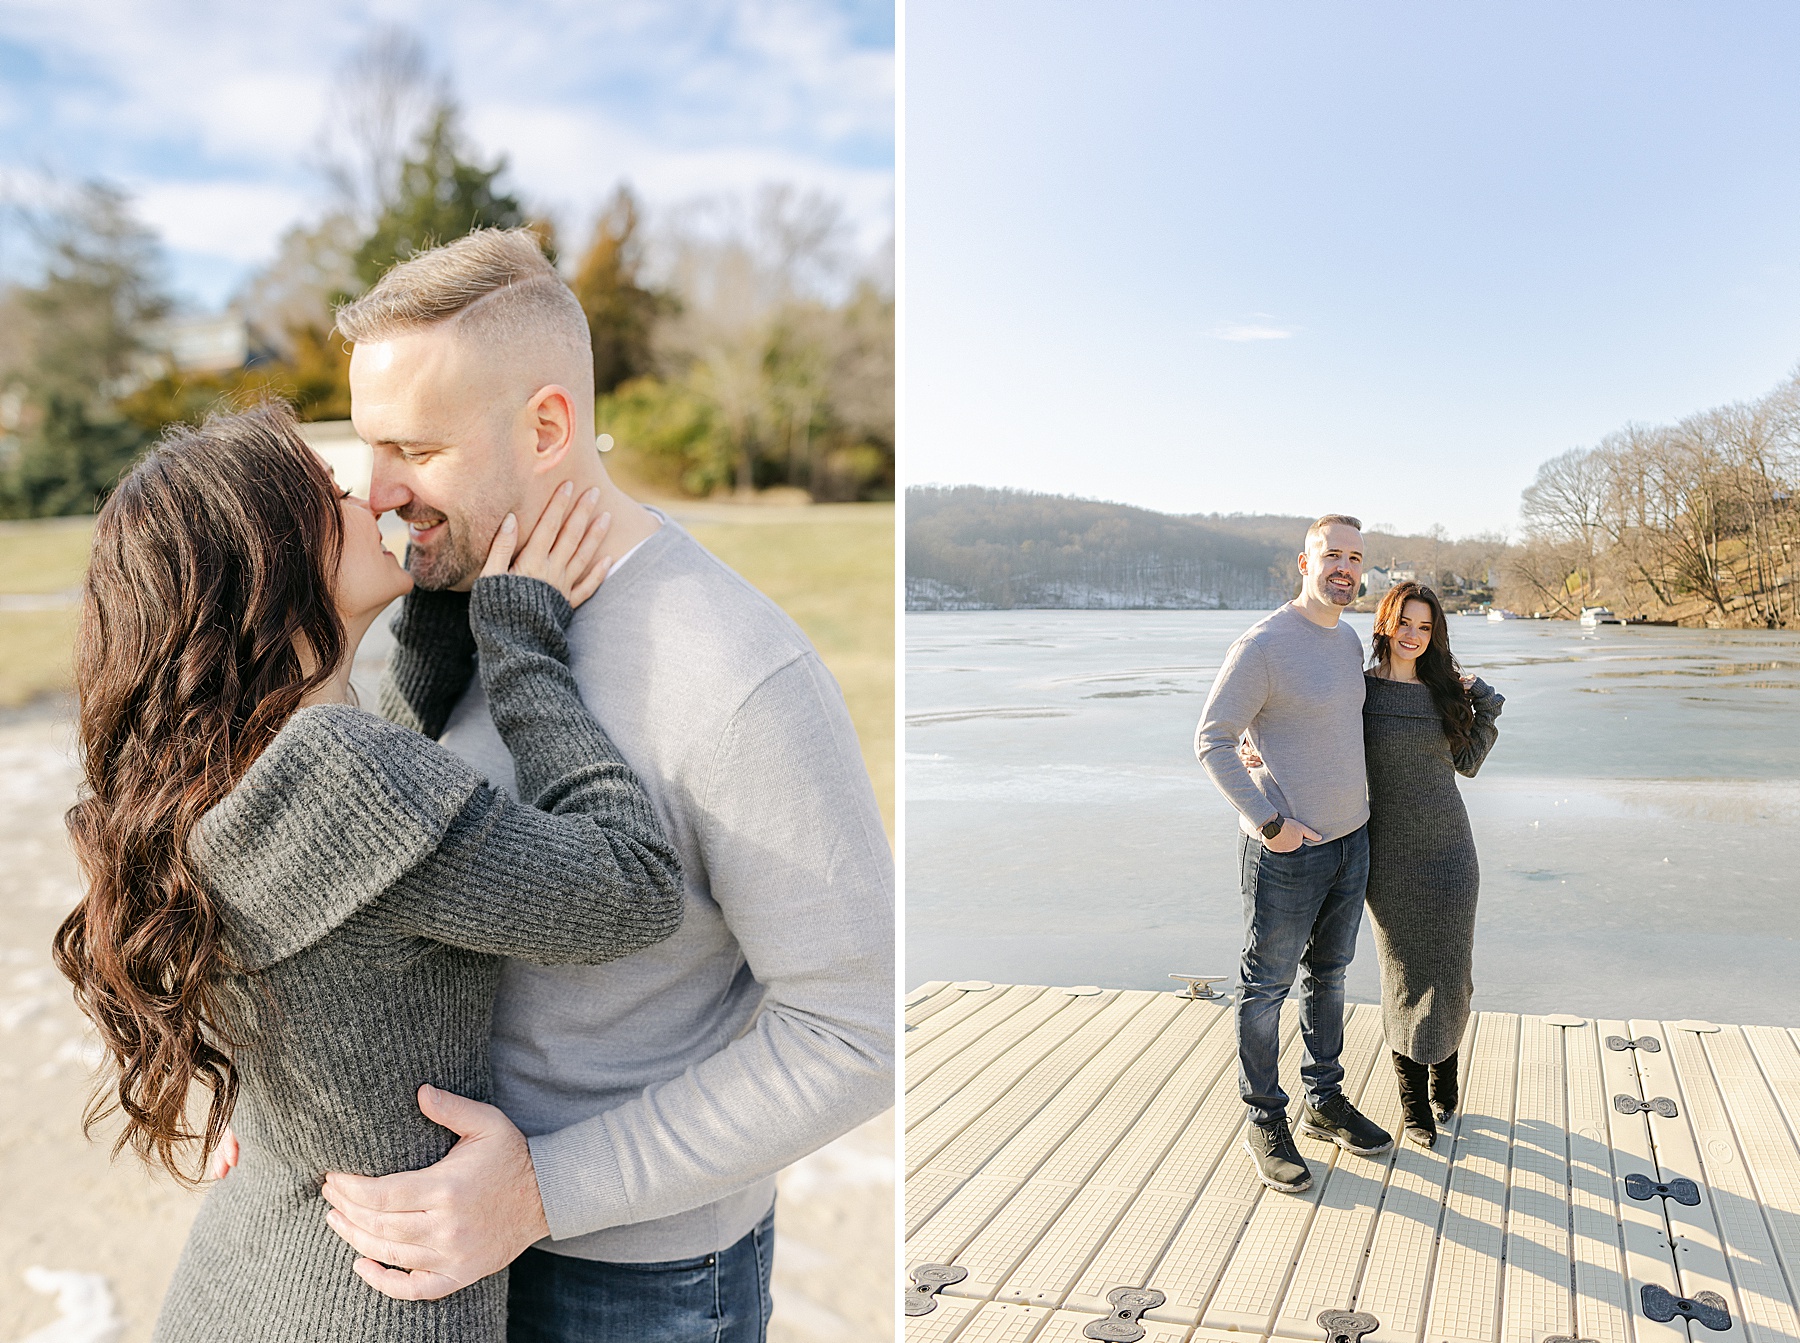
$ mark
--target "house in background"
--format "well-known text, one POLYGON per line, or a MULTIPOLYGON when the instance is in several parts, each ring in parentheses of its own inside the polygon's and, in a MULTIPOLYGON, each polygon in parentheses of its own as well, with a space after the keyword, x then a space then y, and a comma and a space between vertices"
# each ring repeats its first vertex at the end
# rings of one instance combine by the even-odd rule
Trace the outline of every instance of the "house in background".
POLYGON ((1360 595, 1371 597, 1379 597, 1384 594, 1393 586, 1394 580, 1390 569, 1379 566, 1369 566, 1364 572, 1360 595))

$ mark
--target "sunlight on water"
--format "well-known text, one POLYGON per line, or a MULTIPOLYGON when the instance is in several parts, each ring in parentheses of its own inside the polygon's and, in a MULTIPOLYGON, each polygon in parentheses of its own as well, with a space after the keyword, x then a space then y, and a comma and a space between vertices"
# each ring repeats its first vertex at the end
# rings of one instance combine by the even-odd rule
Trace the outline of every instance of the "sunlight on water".
MULTIPOLYGON (((1507 695, 1499 742, 1478 780, 1462 780, 1484 872, 1476 968, 1477 1008, 1800 1024, 1800 634, 1611 627, 1588 632, 1569 622, 1504 622, 1452 617, 1450 633, 1460 660, 1507 695)), ((1192 757, 1192 730, 1227 646, 1262 612, 996 612, 907 616, 907 983, 947 978, 1168 987, 1168 972, 1227 973, 1235 968, 1241 926, 1232 814, 1192 757)), ((1366 929, 1351 992, 1364 1000, 1378 996, 1374 954, 1366 929)), ((1350 617, 1366 645, 1371 618, 1350 617)))

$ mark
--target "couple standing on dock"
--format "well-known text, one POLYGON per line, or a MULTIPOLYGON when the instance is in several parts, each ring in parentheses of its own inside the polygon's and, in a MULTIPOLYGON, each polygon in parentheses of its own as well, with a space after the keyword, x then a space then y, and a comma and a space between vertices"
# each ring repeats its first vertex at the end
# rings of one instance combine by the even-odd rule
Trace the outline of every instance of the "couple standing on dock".
POLYGON ((1280 1007, 1298 975, 1301 979, 1300 1027, 1306 1052, 1300 1131, 1365 1156, 1391 1147, 1392 1135, 1358 1111, 1341 1089, 1344 984, 1366 898, 1374 922, 1381 972, 1384 1029, 1397 1076, 1407 1138, 1429 1148, 1458 1103, 1457 1049, 1469 1016, 1478 869, 1472 835, 1454 774, 1474 775, 1496 740, 1502 697, 1481 679, 1462 676, 1450 651, 1442 606, 1432 589, 1407 581, 1390 589, 1378 608, 1367 670, 1360 641, 1340 616, 1358 594, 1364 561, 1361 522, 1333 513, 1311 524, 1298 560, 1302 591, 1234 642, 1213 686, 1196 733, 1196 754, 1240 818, 1239 868, 1246 927, 1237 1015, 1241 1092, 1250 1112, 1245 1145, 1265 1186, 1288 1193, 1307 1189, 1312 1177, 1293 1139, 1278 1073, 1280 1007))

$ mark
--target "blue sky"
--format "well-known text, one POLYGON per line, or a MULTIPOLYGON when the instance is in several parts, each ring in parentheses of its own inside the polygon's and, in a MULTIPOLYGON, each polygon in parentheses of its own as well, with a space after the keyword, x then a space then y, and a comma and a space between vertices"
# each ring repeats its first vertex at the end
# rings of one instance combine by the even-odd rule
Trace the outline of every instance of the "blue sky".
POLYGON ((1542 460, 1634 421, 1662 421, 1769 390, 1800 361, 1800 7, 1779 4, 1539 3, 1070 3, 1066 0, 908 0, 905 23, 906 480, 1006 485, 1114 499, 1172 511, 1348 511, 1413 530, 1441 523, 1457 534, 1516 525, 1518 495, 1542 460))
MULTIPOLYGON (((580 233, 619 179, 629 179, 652 207, 784 181, 823 190, 843 200, 866 246, 887 236, 893 201, 894 22, 891 5, 860 0, 546 0, 500 4, 450 0, 263 0, 255 5, 222 5, 196 0, 0 0, 0 183, 14 200, 33 200, 48 175, 64 182, 99 176, 125 186, 168 245, 173 282, 192 303, 216 306, 272 251, 286 226, 319 214, 329 196, 310 163, 327 117, 331 78, 344 57, 381 25, 403 25, 418 33, 464 105, 466 129, 484 155, 507 154, 512 188, 580 233)), ((16 230, 0 237, 0 271, 22 257, 16 230)))

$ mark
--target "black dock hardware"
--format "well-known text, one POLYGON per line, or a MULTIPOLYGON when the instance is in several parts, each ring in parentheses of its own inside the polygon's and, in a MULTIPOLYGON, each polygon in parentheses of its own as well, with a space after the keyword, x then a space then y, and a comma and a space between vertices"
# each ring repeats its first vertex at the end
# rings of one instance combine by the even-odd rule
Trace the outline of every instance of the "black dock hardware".
POLYGON ((1709 1330, 1721 1332, 1731 1329, 1731 1319, 1727 1302, 1719 1294, 1708 1291, 1699 1292, 1692 1298, 1677 1297, 1656 1284, 1645 1284, 1641 1289, 1641 1301, 1645 1314, 1653 1321, 1665 1323, 1680 1315, 1699 1323, 1709 1330))
POLYGON ((1103 1343, 1136 1343, 1147 1335, 1139 1320, 1142 1314, 1163 1304, 1167 1298, 1162 1291, 1152 1288, 1117 1287, 1107 1293, 1107 1300, 1113 1307, 1113 1314, 1102 1320, 1097 1320, 1083 1327, 1083 1337, 1103 1343))
POLYGON ((1676 1103, 1672 1098, 1658 1096, 1646 1101, 1626 1094, 1617 1094, 1613 1099, 1614 1108, 1622 1114, 1629 1115, 1650 1111, 1666 1118, 1677 1118, 1679 1113, 1676 1103))
POLYGON ((1326 1330, 1326 1343, 1359 1343, 1363 1336, 1379 1328, 1381 1321, 1371 1313, 1341 1310, 1326 1310, 1317 1315, 1317 1322, 1326 1330))
POLYGON ((1697 1184, 1691 1179, 1679 1177, 1666 1183, 1656 1183, 1642 1173, 1632 1173, 1625 1177, 1625 1187, 1627 1195, 1636 1201, 1647 1201, 1654 1197, 1664 1197, 1686 1206, 1697 1206, 1702 1201, 1697 1184))
POLYGON ((945 1287, 963 1281, 968 1275, 967 1269, 960 1266, 927 1263, 915 1268, 910 1275, 914 1285, 905 1293, 905 1315, 910 1316, 926 1315, 936 1309, 935 1294, 945 1287))

